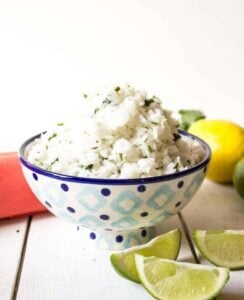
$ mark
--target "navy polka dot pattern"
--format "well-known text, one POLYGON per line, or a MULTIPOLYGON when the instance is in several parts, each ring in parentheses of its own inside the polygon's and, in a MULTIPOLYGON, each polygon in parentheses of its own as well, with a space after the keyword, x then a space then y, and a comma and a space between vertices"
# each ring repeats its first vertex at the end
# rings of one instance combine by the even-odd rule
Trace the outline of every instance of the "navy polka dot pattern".
POLYGON ((184 181, 179 181, 181 182, 178 182, 177 186, 178 188, 182 188, 184 184, 184 181))
POLYGON ((96 238, 96 234, 93 232, 91 232, 90 235, 90 239, 95 240, 96 238))
POLYGON ((146 237, 147 233, 146 229, 143 229, 141 232, 141 236, 144 237, 146 237))
POLYGON ((111 193, 110 189, 106 188, 104 188, 101 190, 101 194, 104 196, 109 196, 111 193))
POLYGON ((34 179, 34 180, 38 181, 38 177, 36 173, 32 173, 32 175, 34 179))
POLYGON ((67 210, 72 213, 75 213, 75 209, 71 207, 67 207, 67 210))
POLYGON ((116 235, 116 241, 117 243, 121 243, 123 240, 123 236, 122 235, 118 235, 117 237, 116 235))
POLYGON ((61 189, 66 192, 70 189, 69 188, 67 184, 62 183, 61 185, 61 189))
POLYGON ((137 188, 138 192, 142 193, 146 191, 146 189, 145 185, 139 185, 137 188))
POLYGON ((141 217, 145 217, 148 216, 148 212, 143 212, 139 215, 141 215, 141 217))
POLYGON ((51 208, 53 206, 47 201, 45 201, 45 204, 51 208))
POLYGON ((110 217, 108 215, 102 214, 104 215, 100 215, 100 218, 103 220, 109 220, 110 217))

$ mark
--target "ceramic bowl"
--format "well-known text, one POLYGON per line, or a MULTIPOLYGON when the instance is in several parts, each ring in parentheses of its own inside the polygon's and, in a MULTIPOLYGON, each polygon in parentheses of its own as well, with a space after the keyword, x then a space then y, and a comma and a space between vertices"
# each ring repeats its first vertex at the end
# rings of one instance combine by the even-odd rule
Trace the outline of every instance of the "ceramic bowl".
POLYGON ((53 214, 62 219, 73 223, 78 228, 87 228, 81 232, 98 248, 118 250, 122 249, 149 241, 154 235, 154 226, 161 221, 178 213, 192 198, 200 186, 206 174, 207 167, 210 160, 210 150, 208 145, 200 139, 182 130, 180 133, 190 139, 195 139, 201 144, 205 152, 204 159, 196 165, 186 170, 172 174, 154 177, 131 179, 110 179, 86 178, 64 175, 42 169, 28 162, 25 155, 26 149, 40 134, 33 137, 24 142, 20 149, 19 155, 22 168, 25 177, 29 185, 33 192, 42 204, 53 214))

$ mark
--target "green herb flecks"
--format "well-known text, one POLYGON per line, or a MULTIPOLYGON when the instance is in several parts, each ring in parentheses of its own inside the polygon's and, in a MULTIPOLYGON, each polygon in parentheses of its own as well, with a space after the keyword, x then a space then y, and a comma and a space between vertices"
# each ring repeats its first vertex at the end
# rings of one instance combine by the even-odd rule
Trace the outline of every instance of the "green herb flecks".
POLYGON ((93 164, 90 164, 86 166, 85 169, 85 170, 89 170, 89 171, 93 169, 93 164))
POLYGON ((52 140, 53 138, 57 137, 57 133, 53 133, 53 135, 48 138, 48 141, 52 140))
POLYGON ((122 161, 123 159, 123 154, 121 153, 119 153, 120 160, 122 161))
POLYGON ((181 135, 176 133, 173 133, 173 138, 174 136, 173 140, 175 141, 179 141, 177 140, 181 139, 181 135))
POLYGON ((118 86, 114 89, 116 92, 119 92, 121 88, 118 86))
POLYGON ((62 122, 58 123, 57 122, 57 126, 63 126, 65 124, 62 122))
POLYGON ((88 95, 84 93, 83 96, 85 98, 89 97, 88 96, 88 95))
POLYGON ((148 150, 151 154, 153 151, 153 150, 151 146, 149 145, 147 145, 148 150))
POLYGON ((160 123, 154 122, 150 122, 154 125, 158 125, 160 123))
POLYGON ((59 161, 59 158, 57 158, 50 164, 50 166, 54 166, 52 165, 59 161))
POLYGON ((144 107, 149 107, 153 102, 154 104, 154 99, 147 99, 145 100, 144 101, 144 107))
POLYGON ((101 103, 106 104, 111 104, 112 102, 112 100, 106 97, 106 99, 101 103))
POLYGON ((181 128, 185 129, 183 130, 188 130, 191 125, 195 122, 201 119, 205 119, 206 117, 204 113, 202 111, 198 110, 179 110, 180 118, 181 118, 180 122, 181 128))
POLYGON ((94 110, 94 114, 96 114, 99 110, 99 108, 97 108, 94 110))
POLYGON ((177 171, 178 171, 179 164, 180 163, 176 162, 173 168, 177 171))

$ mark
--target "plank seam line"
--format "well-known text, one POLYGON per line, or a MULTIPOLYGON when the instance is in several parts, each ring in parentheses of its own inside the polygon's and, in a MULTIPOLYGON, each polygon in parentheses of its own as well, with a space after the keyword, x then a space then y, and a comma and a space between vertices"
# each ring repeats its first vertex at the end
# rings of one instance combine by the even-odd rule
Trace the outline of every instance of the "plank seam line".
POLYGON ((30 228, 32 219, 32 217, 31 215, 28 219, 27 226, 25 233, 23 244, 21 251, 20 259, 15 281, 14 286, 13 292, 11 298, 11 300, 15 300, 17 297, 18 290, 22 272, 22 268, 23 268, 24 261, 27 245, 30 228))
POLYGON ((193 241, 192 240, 191 235, 186 222, 185 221, 182 215, 180 214, 182 213, 178 213, 178 216, 184 232, 188 243, 194 259, 196 263, 200 264, 200 261, 196 253, 193 241))

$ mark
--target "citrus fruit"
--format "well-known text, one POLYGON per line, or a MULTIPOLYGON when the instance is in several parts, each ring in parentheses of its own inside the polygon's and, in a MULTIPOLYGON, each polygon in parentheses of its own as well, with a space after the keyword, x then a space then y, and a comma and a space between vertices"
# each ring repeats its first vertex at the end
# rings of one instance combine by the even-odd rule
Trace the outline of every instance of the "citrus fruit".
POLYGON ((135 253, 141 254, 145 256, 155 256, 172 259, 177 259, 179 251, 181 242, 181 233, 179 229, 176 229, 162 235, 156 237, 146 244, 138 246, 135 246, 125 250, 111 254, 110 259, 113 266, 116 271, 125 278, 140 283, 135 265, 134 258, 135 253))
POLYGON ((233 176, 233 183, 236 190, 241 197, 244 198, 244 156, 236 165, 234 169, 233 176))
POLYGON ((204 257, 215 265, 225 267, 233 270, 236 269, 240 269, 244 268, 244 230, 224 230, 210 231, 196 230, 193 235, 196 246, 204 257))
POLYGON ((136 254, 135 257, 135 261, 140 280, 143 285, 152 296, 157 299, 170 300, 196 300, 213 299, 220 291, 228 280, 229 276, 229 271, 225 268, 213 267, 196 264, 179 262, 155 257, 146 257, 136 254))
POLYGON ((232 178, 234 167, 240 158, 244 156, 244 129, 238 125, 232 122, 223 120, 210 120, 204 119, 193 123, 189 129, 189 132, 198 136, 204 140, 208 143, 212 151, 212 159, 211 159, 207 176, 210 179, 222 183, 228 182, 232 182, 232 178))

